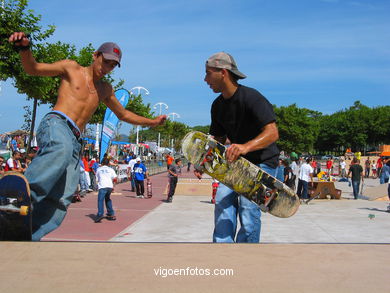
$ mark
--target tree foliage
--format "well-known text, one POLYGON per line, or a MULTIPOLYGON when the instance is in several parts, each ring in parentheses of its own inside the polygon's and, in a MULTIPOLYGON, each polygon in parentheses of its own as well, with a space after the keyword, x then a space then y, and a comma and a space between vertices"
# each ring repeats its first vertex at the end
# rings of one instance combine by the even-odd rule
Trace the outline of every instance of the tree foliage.
POLYGON ((274 106, 274 110, 277 117, 277 123, 279 131, 279 136, 280 138, 277 143, 280 149, 289 152, 295 151, 300 153, 312 151, 317 138, 318 137, 319 127, 318 119, 321 115, 321 113, 304 108, 298 108, 295 104, 285 107, 280 107, 274 106))
MULTIPOLYGON (((378 145, 385 144, 390 144, 390 106, 380 106, 371 108, 364 105, 359 101, 356 101, 351 107, 328 115, 324 115, 319 112, 304 108, 300 108, 295 104, 278 107, 274 105, 274 110, 277 118, 277 122, 279 133, 279 139, 277 142, 279 149, 288 152, 294 151, 298 153, 326 153, 343 154, 348 147, 355 151, 362 151, 375 149, 378 145)), ((192 129, 207 133, 210 126, 197 126, 192 129)))

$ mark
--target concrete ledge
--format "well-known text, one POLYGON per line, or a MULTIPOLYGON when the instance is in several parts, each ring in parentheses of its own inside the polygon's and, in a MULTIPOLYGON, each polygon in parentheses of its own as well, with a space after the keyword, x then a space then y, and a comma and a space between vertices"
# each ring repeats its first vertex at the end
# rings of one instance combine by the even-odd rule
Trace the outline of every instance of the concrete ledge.
POLYGON ((27 243, 3 242, 1 246, 0 257, 1 292, 161 292, 344 292, 388 292, 388 257, 390 253, 390 245, 370 244, 252 244, 242 245, 215 244, 107 243, 45 242, 27 243), (209 270, 212 275, 215 269, 228 269, 230 275, 221 276, 211 275, 199 275, 209 270), (174 273, 174 269, 181 270, 182 275, 163 277, 165 273, 174 273))

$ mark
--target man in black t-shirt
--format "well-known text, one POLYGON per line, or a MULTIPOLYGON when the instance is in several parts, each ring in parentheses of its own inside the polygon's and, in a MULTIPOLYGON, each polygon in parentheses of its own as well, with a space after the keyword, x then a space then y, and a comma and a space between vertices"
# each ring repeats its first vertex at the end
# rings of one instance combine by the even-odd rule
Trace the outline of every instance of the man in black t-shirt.
MULTIPOLYGON (((233 162, 241 155, 262 168, 268 173, 275 177, 278 163, 279 151, 275 143, 279 137, 276 122, 276 118, 272 106, 266 98, 254 89, 238 84, 237 80, 247 77, 239 71, 232 56, 223 52, 212 55, 207 61, 205 81, 215 93, 221 93, 212 104, 210 134, 217 140, 223 144, 230 144, 226 153, 227 160, 233 162)), ((261 213, 257 205, 220 183, 216 196, 215 213, 215 227, 213 237, 213 242, 259 242, 261 223, 260 219, 261 213), (241 227, 236 237, 237 215, 239 215, 241 227)))
POLYGON ((360 181, 364 182, 363 175, 363 169, 361 165, 360 164, 360 160, 359 160, 356 158, 354 158, 351 165, 347 176, 348 179, 352 173, 352 176, 351 176, 353 191, 354 199, 357 200, 358 198, 360 183, 360 181))

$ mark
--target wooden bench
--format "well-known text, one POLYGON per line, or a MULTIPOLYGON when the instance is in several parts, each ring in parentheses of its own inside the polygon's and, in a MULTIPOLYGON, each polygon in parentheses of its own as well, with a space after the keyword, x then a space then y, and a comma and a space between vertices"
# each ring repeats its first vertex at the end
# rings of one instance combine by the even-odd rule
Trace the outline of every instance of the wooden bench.
POLYGON ((340 199, 342 191, 340 189, 336 189, 334 183, 335 182, 323 181, 319 181, 317 182, 309 183, 309 194, 310 198, 309 201, 316 198, 325 199, 329 198, 327 197, 330 196, 332 200, 333 199, 340 199))

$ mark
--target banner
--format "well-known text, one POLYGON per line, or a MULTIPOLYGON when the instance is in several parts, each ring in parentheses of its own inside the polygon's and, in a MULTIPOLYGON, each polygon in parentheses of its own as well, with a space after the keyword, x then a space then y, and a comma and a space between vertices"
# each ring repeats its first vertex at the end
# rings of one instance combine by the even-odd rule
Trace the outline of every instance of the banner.
MULTIPOLYGON (((100 162, 101 162, 106 152, 115 133, 119 120, 115 114, 110 110, 112 109, 107 108, 104 119, 102 130, 100 145, 100 162)), ((126 106, 130 97, 130 93, 124 89, 120 89, 115 92, 115 96, 123 107, 127 107, 126 106)))

